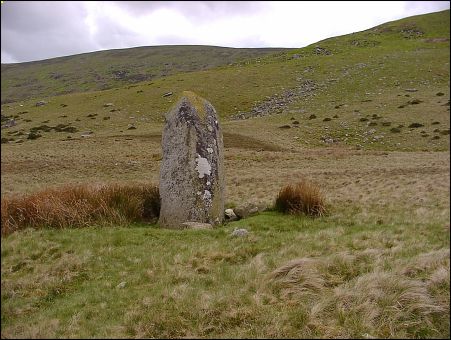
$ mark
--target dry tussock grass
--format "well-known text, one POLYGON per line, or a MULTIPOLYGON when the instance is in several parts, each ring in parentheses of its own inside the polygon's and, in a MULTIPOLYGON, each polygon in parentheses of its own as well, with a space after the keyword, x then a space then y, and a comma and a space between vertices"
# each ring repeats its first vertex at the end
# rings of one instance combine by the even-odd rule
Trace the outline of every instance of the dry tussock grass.
POLYGON ((358 331, 384 337, 392 337, 402 335, 406 337, 421 337, 422 332, 436 327, 438 319, 449 320, 450 287, 449 266, 449 249, 442 249, 421 255, 408 259, 409 263, 399 262, 390 270, 373 261, 382 254, 357 253, 353 255, 342 253, 323 258, 303 258, 294 260, 273 271, 270 276, 270 280, 273 292, 283 303, 298 304, 306 307, 308 311, 308 326, 328 337, 346 337, 358 331), (424 274, 422 278, 412 277, 413 273, 424 274))
POLYGON ((160 202, 158 187, 151 185, 133 185, 106 184, 102 185, 69 185, 58 188, 49 189, 32 194, 13 198, 1 197, 1 230, 2 236, 28 227, 38 228, 43 227, 59 228, 72 227, 82 227, 94 224, 121 224, 130 222, 151 221, 159 216, 160 202))
POLYGON ((283 213, 296 214, 305 214, 311 216, 322 216, 326 213, 325 198, 319 187, 314 183, 307 180, 303 180, 293 185, 288 185, 282 188, 279 192, 275 202, 275 209, 283 213))

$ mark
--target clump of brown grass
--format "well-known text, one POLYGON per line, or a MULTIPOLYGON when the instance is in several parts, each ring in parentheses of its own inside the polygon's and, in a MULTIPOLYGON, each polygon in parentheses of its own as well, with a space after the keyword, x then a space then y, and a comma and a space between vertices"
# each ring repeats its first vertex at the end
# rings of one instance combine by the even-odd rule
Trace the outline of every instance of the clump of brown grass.
POLYGON ((94 224, 121 224, 133 222, 147 222, 155 220, 159 216, 160 206, 160 200, 158 187, 152 185, 132 184, 125 185, 113 184, 105 184, 101 185, 70 185, 49 189, 25 196, 11 198, 1 197, 1 234, 5 235, 28 227, 39 228, 44 227, 59 228, 88 226, 94 224))
POLYGON ((275 209, 280 212, 292 214, 305 214, 311 216, 322 216, 326 213, 325 198, 319 187, 312 182, 306 180, 302 180, 294 185, 287 185, 280 190, 275 202, 275 209))

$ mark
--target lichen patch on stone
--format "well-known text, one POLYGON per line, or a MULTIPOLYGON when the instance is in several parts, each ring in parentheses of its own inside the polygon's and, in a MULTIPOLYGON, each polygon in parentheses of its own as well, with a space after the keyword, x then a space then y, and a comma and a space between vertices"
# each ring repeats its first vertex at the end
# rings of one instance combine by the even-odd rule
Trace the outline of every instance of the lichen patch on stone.
POLYGON ((205 118, 207 114, 205 107, 205 100, 201 97, 191 91, 183 91, 182 95, 193 105, 201 119, 205 119, 205 118))
POLYGON ((203 178, 206 175, 210 175, 211 173, 211 167, 207 159, 202 157, 199 154, 196 159, 197 164, 196 167, 197 172, 198 170, 199 178, 203 178))
POLYGON ((206 200, 211 200, 211 195, 210 191, 206 190, 205 189, 203 199, 206 200))

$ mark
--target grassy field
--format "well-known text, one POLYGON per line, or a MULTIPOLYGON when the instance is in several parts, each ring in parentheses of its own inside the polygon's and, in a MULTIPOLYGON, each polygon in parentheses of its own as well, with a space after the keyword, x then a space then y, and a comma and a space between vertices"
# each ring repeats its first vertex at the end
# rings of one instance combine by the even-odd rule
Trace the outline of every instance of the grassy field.
POLYGON ((328 214, 318 218, 284 215, 271 210, 212 230, 164 230, 153 224, 95 225, 85 228, 24 230, 2 237, 1 296, 2 338, 104 337, 311 338, 449 338, 450 334, 450 263, 449 10, 386 24, 364 32, 328 39, 308 47, 199 71, 178 72, 159 79, 101 91, 82 92, 22 100, 2 105, 2 122, 15 118, 16 126, 1 129, 1 196, 13 197, 67 184, 124 183, 158 184, 164 115, 183 90, 190 89, 210 100, 221 116, 225 148, 226 206, 231 207, 251 203, 271 208, 281 187, 305 178, 318 184, 325 194, 328 214), (245 237, 231 237, 232 230, 245 227, 250 233, 245 237), (39 99, 49 101, 45 106, 34 106, 39 99), (30 131, 42 137, 28 139, 30 131), (306 81, 315 87, 306 91, 306 81), (237 119, 240 114, 255 118, 237 119))

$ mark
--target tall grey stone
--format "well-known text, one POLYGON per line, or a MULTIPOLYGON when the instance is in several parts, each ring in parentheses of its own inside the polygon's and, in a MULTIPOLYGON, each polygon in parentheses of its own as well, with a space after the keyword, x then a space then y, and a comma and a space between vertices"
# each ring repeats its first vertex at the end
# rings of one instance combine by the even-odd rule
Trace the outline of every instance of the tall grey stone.
POLYGON ((160 172, 160 185, 161 206, 159 222, 160 226, 168 228, 184 228, 183 223, 188 222, 195 222, 215 224, 222 224, 224 212, 224 181, 223 158, 223 138, 216 111, 212 105, 206 100, 189 91, 184 91, 180 99, 166 115, 166 121, 163 133, 162 142, 163 155, 160 172))

